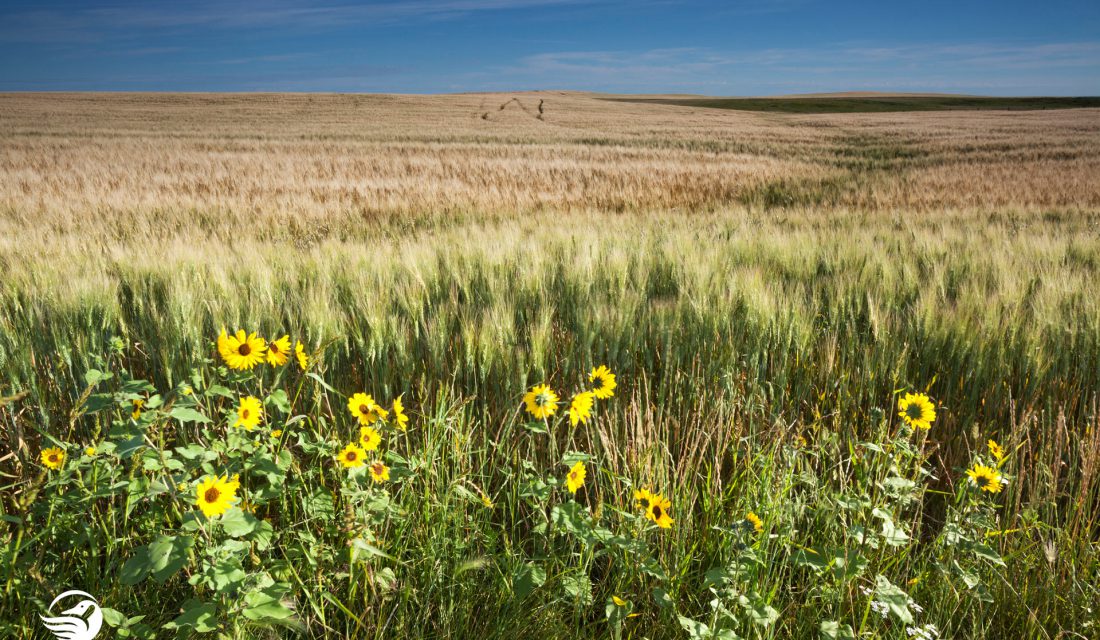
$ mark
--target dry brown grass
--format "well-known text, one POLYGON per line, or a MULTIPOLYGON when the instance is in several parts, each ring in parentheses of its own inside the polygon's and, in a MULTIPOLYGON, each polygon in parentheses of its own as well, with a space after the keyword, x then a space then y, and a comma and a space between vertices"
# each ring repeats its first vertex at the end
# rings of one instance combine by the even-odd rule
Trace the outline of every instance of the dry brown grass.
POLYGON ((697 210, 747 203, 829 206, 912 211, 958 207, 1083 208, 1100 206, 1100 116, 1096 110, 1025 112, 975 112, 794 116, 612 102, 581 94, 530 93, 439 96, 247 95, 2 95, 0 101, 0 227, 6 235, 104 234, 118 240, 139 229, 175 234, 194 228, 223 230, 231 235, 252 224, 347 235, 372 218, 396 216, 506 215, 542 210, 697 210))

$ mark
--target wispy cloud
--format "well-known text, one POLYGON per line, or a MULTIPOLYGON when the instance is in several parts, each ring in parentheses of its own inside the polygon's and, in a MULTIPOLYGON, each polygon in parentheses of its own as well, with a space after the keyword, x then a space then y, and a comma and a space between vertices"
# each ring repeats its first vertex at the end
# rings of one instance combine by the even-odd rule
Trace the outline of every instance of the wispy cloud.
MULTIPOLYGON (((726 91, 750 94, 795 87, 807 90, 839 90, 851 88, 880 88, 894 90, 955 90, 971 87, 1002 91, 1018 90, 1030 84, 1064 91, 1071 84, 1058 74, 1062 71, 1077 75, 1083 69, 1095 69, 1100 79, 1100 41, 1017 45, 989 43, 956 43, 879 47, 851 44, 812 48, 780 48, 738 52, 693 48, 675 48, 638 51, 571 51, 542 53, 521 58, 514 63, 472 74, 469 80, 504 86, 563 87, 635 92, 695 91, 700 92, 726 91), (1018 72, 1036 72, 1023 76, 1018 72)), ((1092 90, 1100 90, 1100 80, 1096 81, 1092 90)))
POLYGON ((333 3, 325 5, 299 0, 270 3, 251 0, 240 3, 202 1, 196 4, 119 3, 112 5, 65 11, 39 8, 21 11, 0 11, 0 17, 5 26, 0 26, 0 34, 10 42, 92 42, 101 40, 114 33, 129 31, 172 30, 201 27, 207 29, 259 29, 292 26, 299 29, 317 29, 369 25, 381 25, 419 19, 453 18, 481 12, 517 10, 569 5, 600 4, 592 0, 415 0, 408 2, 395 1, 360 4, 333 3))

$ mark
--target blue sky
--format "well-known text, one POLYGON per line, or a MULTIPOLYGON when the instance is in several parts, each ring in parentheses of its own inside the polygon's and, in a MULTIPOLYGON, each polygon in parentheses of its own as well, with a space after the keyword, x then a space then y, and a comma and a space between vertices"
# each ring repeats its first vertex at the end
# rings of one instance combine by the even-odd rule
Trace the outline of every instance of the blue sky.
POLYGON ((629 93, 673 92, 732 96, 864 90, 950 92, 998 95, 1100 95, 1100 1, 957 1, 732 0, 725 2, 658 0, 424 0, 350 3, 337 0, 118 2, 0 0, 0 90, 308 91, 420 93, 544 89, 567 89, 629 93))

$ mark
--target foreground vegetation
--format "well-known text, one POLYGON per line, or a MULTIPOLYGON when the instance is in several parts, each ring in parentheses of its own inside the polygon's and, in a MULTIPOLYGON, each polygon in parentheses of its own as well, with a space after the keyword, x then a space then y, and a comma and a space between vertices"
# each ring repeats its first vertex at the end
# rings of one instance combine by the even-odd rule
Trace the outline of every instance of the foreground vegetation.
POLYGON ((157 109, 135 110, 143 102, 50 103, 68 116, 37 124, 31 98, 8 98, 2 179, 0 345, 4 542, 0 618, 17 635, 43 634, 35 616, 65 587, 83 588, 112 610, 106 620, 138 636, 173 625, 188 633, 402 636, 847 637, 902 638, 933 624, 941 637, 1091 637, 1098 622, 1100 300, 1092 293, 1100 265, 1095 112, 1031 114, 925 114, 786 120, 717 111, 716 116, 549 94, 544 115, 527 96, 392 99, 412 112, 333 96, 307 128, 278 130, 301 99, 168 98, 157 109), (226 327, 301 343, 307 369, 295 357, 237 372, 217 347, 226 327), (567 413, 595 367, 607 364, 618 377, 612 397, 594 399, 591 419, 574 425, 567 413), (360 392, 377 401, 378 448, 368 451, 348 400, 360 392), (937 413, 928 430, 906 426, 897 403, 906 393, 928 393, 937 413), (635 508, 634 492, 643 488, 667 498, 673 523, 666 529, 635 508), (534 419, 524 396, 543 383, 562 396, 555 414, 534 419), (345 467, 336 456, 356 442, 390 477, 376 483, 370 467, 345 467), (207 513, 197 499, 216 477, 238 499, 207 513), (994 494, 970 483, 977 463, 998 471, 1008 483, 994 494), (234 426, 249 395, 264 409, 253 429, 234 426), (357 112, 395 114, 375 129, 352 128, 357 112), (56 471, 41 454, 52 446, 66 455, 56 471), (586 473, 575 494, 566 483, 579 461, 586 473), (222 118, 182 108, 201 99, 222 118), (179 604, 179 610, 149 611, 151 601, 179 604))

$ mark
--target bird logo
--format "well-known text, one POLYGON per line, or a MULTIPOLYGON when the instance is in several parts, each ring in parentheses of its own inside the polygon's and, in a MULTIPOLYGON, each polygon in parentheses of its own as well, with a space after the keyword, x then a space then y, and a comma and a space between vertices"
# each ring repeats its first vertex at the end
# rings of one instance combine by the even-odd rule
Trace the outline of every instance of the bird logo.
POLYGON ((74 606, 61 612, 63 615, 52 617, 40 616, 44 624, 58 640, 92 640, 99 632, 103 623, 103 614, 95 598, 86 592, 75 590, 69 590, 57 596, 47 610, 47 614, 52 613, 52 608, 62 599, 71 596, 79 596, 84 597, 74 606))

